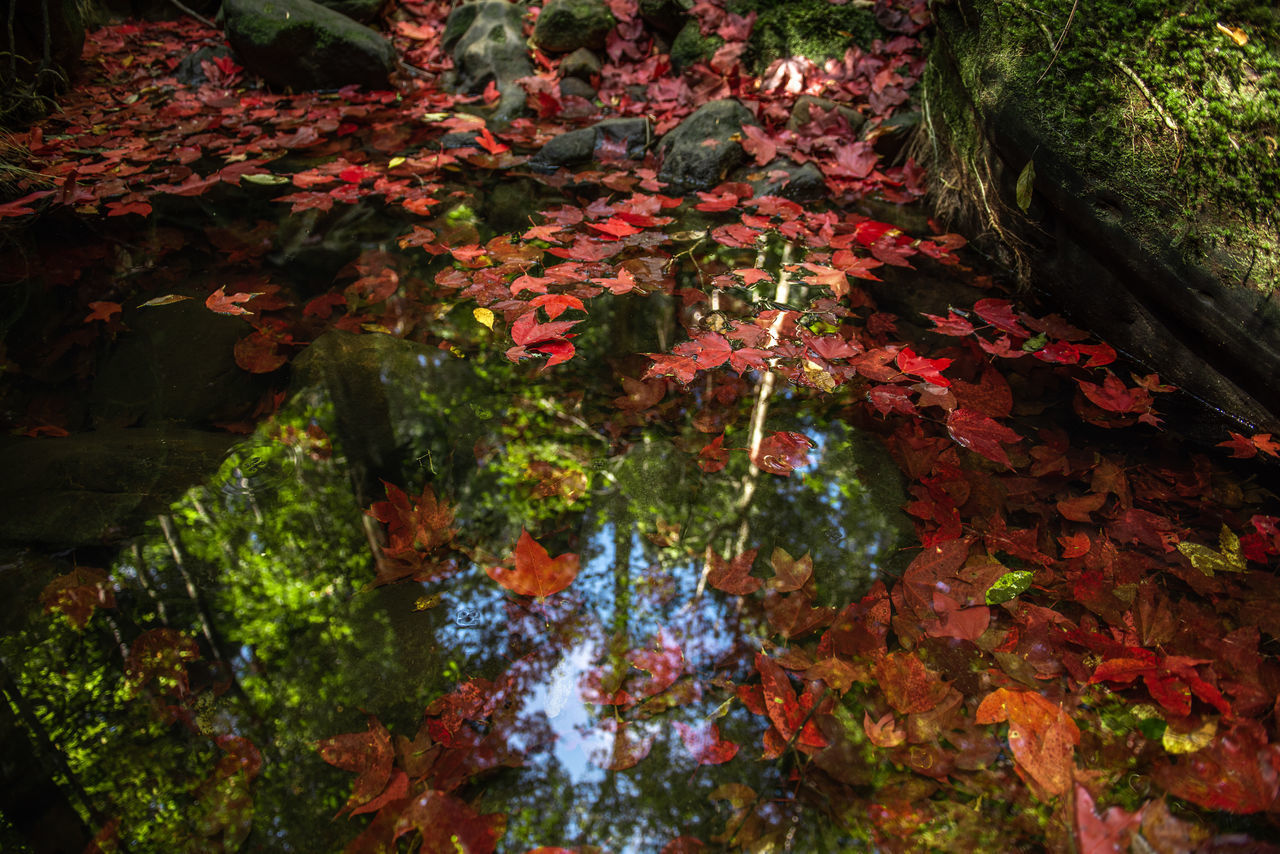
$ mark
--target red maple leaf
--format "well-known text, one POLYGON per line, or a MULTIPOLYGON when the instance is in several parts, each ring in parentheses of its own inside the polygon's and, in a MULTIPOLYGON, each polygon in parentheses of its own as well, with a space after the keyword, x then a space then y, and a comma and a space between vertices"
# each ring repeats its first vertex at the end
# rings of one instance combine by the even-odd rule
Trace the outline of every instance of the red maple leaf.
POLYGON ((760 589, 763 581, 749 574, 757 554, 756 548, 742 553, 728 562, 715 551, 709 550, 708 560, 710 568, 707 574, 707 583, 716 588, 734 595, 748 595, 760 589))
POLYGON ((813 441, 803 434, 789 431, 778 431, 763 439, 756 450, 751 456, 752 463, 759 469, 780 476, 789 476, 794 469, 803 467, 809 463, 808 450, 815 446, 813 441))
POLYGON ((725 763, 733 759, 739 751, 739 745, 731 741, 722 738, 717 724, 713 722, 702 728, 695 728, 678 721, 673 724, 679 733, 686 748, 700 765, 717 765, 725 763))
POLYGON ((1074 722, 1060 706, 1036 692, 998 688, 986 697, 978 707, 975 717, 977 724, 988 724, 1007 720, 1010 724, 1008 738, 1019 772, 1028 776, 1048 795, 1064 794, 1072 784, 1074 768, 1074 747, 1080 743, 1080 731, 1074 722))
POLYGON ((485 570, 491 578, 502 586, 518 594, 541 598, 552 595, 567 588, 577 576, 579 569, 579 558, 577 554, 566 553, 552 559, 546 549, 530 536, 526 530, 523 530, 514 550, 514 569, 499 567, 489 567, 485 570))
POLYGON ((395 755, 389 732, 374 715, 368 717, 369 726, 367 732, 343 734, 324 739, 317 743, 317 749, 324 761, 330 764, 359 775, 354 783, 352 793, 342 810, 353 809, 370 801, 382 792, 390 779, 395 755))
POLYGON ((915 376, 935 385, 946 387, 950 386, 950 380, 941 375, 940 371, 944 370, 952 364, 952 360, 948 358, 930 359, 916 355, 910 347, 905 347, 898 352, 895 360, 900 370, 904 373, 915 376))
POLYGON ((221 287, 216 291, 210 294, 206 301, 206 307, 215 312, 230 315, 245 315, 253 313, 239 305, 261 294, 241 292, 229 295, 225 294, 225 287, 221 287))
POLYGON ((420 495, 412 501, 402 489, 383 480, 387 500, 374 503, 365 513, 387 525, 389 542, 384 552, 392 556, 405 556, 420 552, 431 552, 449 543, 457 532, 451 526, 454 520, 454 508, 437 499, 430 485, 425 484, 420 495))
POLYGON ((967 409, 956 409, 949 414, 947 420, 948 433, 960 445, 996 463, 1012 468, 1012 464, 1001 445, 1020 442, 1022 437, 1011 429, 996 422, 987 416, 967 409))
POLYGON ((729 455, 728 450, 722 447, 725 436, 722 432, 699 452, 698 466, 703 472, 710 473, 721 471, 727 464, 729 455))

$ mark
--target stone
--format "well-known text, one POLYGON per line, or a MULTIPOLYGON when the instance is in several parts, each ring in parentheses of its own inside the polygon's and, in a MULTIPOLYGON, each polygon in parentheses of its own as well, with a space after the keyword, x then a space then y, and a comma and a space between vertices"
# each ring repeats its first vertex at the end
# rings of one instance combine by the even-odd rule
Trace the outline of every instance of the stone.
POLYGON ((826 179, 821 170, 811 162, 799 164, 786 157, 777 157, 766 165, 740 168, 732 174, 732 180, 750 183, 756 197, 768 195, 777 196, 799 202, 812 202, 824 198, 827 193, 826 179))
POLYGON ((236 55, 247 70, 260 76, 272 86, 297 90, 334 89, 357 84, 369 88, 385 88, 397 61, 394 49, 380 34, 342 14, 310 0, 225 0, 223 8, 225 34, 236 55))
POLYGON ((689 18, 672 39, 669 51, 670 60, 675 71, 682 72, 699 62, 709 61, 719 47, 724 43, 722 38, 713 34, 705 36, 701 33, 700 23, 695 19, 689 18))
POLYGON ((598 56, 592 51, 584 47, 573 51, 562 58, 559 65, 559 72, 562 78, 569 78, 574 77, 588 81, 601 72, 602 64, 598 56))
POLYGON ((658 178, 676 191, 685 192, 710 189, 718 184, 745 159, 745 151, 735 137, 741 134, 743 126, 759 124, 750 110, 734 99, 725 99, 704 104, 664 136, 659 144, 659 151, 663 159, 658 178))
POLYGON ((652 126, 647 118, 616 118, 603 120, 589 127, 563 133, 549 140, 529 161, 527 165, 532 170, 542 172, 552 172, 559 168, 580 165, 594 159, 596 148, 607 142, 625 143, 628 157, 635 159, 642 157, 653 141, 652 126))
POLYGON ((381 12, 387 5, 387 0, 316 0, 322 5, 360 22, 367 23, 376 19, 381 12))
POLYGON ((549 0, 542 9, 534 28, 532 41, 539 49, 551 53, 566 53, 581 48, 598 49, 604 47, 607 34, 617 24, 605 0, 549 0))
POLYGON ((523 12, 520 6, 500 0, 481 0, 457 6, 449 16, 442 39, 442 45, 453 57, 455 69, 444 82, 450 91, 473 95, 481 95, 491 81, 500 91, 500 100, 489 120, 490 124, 501 126, 509 123, 524 111, 528 93, 515 81, 534 73, 523 35, 523 12))
POLYGON ((211 62, 216 59, 231 56, 231 49, 225 45, 211 46, 206 45, 185 57, 176 68, 174 73, 178 82, 188 86, 197 87, 208 81, 203 69, 203 62, 211 62))
MULTIPOLYGON (((1242 433, 1280 432, 1280 245, 1276 228, 1275 158, 1234 155, 1254 147, 1274 147, 1253 128, 1230 130, 1236 119, 1231 103, 1262 111, 1275 101, 1250 92, 1244 54, 1198 36, 1215 22, 1212 9, 1169 4, 1168 25, 1150 33, 1126 4, 1100 4, 1090 15, 1112 17, 1111 27, 1130 26, 1132 39, 1106 39, 1107 61, 1096 63, 1097 33, 1078 28, 1066 34, 1060 52, 1045 46, 1038 20, 990 0, 967 0, 938 14, 936 40, 925 74, 927 131, 912 151, 926 168, 935 204, 959 201, 957 223, 985 253, 1004 261, 1027 286, 1034 286, 1054 308, 1136 360, 1142 367, 1236 420, 1242 433), (1199 82, 1179 91, 1179 74, 1159 85, 1134 82, 1171 66, 1166 59, 1198 50, 1210 52, 1215 67, 1238 69, 1240 84, 1225 90, 1199 82), (1017 204, 1017 182, 1030 163, 1034 165, 1034 190, 1025 211, 1017 204), (1181 103, 1183 96, 1212 104, 1180 116, 1174 132, 1172 114, 1160 103, 1181 103), (1207 153, 1207 140, 1234 135, 1229 146, 1207 153)), ((1258 6, 1251 21, 1237 21, 1256 39, 1280 32, 1280 18, 1258 6)))
POLYGON ((684 26, 693 5, 693 0, 639 0, 639 13, 643 21, 654 30, 668 36, 674 35, 684 26))
MULTIPOLYGON (((830 99, 807 94, 803 94, 797 97, 787 124, 788 129, 797 132, 821 115, 829 114, 833 111, 847 122, 849 131, 855 133, 860 130, 866 120, 862 113, 853 108, 830 99), (818 107, 818 112, 813 111, 812 107, 818 107)), ((835 119, 828 118, 827 121, 834 123, 835 119)))
POLYGON ((125 309, 126 330, 121 333, 96 371, 88 397, 91 423, 98 429, 144 425, 156 426, 168 423, 205 424, 242 419, 255 406, 263 390, 262 382, 236 365, 233 354, 234 343, 252 332, 252 327, 240 317, 216 314, 204 306, 205 292, 194 289, 187 292, 177 291, 192 298, 164 306, 125 309))
POLYGON ((217 470, 225 454, 240 437, 229 434, 165 426, 98 430, 55 439, 10 439, 0 449, 0 468, 6 475, 0 486, 0 541, 81 547, 126 535, 149 516, 164 511, 189 488, 204 481, 217 470))
POLYGON ((558 86, 559 92, 562 97, 579 97, 589 101, 594 100, 598 94, 595 88, 589 83, 584 80, 574 77, 568 77, 561 80, 558 86))

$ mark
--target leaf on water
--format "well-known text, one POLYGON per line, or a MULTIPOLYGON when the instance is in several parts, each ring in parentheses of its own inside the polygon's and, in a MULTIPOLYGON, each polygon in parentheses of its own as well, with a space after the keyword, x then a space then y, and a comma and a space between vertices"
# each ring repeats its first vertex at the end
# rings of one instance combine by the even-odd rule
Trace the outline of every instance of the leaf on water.
POLYGON ((1018 768, 1038 784, 1043 793, 1051 796, 1065 793, 1072 783, 1074 767, 1074 748, 1080 741, 1080 731, 1068 714, 1058 705, 1035 692, 999 688, 987 696, 978 707, 975 717, 976 723, 987 724, 1008 720, 1008 740, 1018 768))
POLYGON ((1191 563, 1194 568, 1211 578, 1217 572, 1233 572, 1237 573, 1246 571, 1246 561, 1242 553, 1239 538, 1223 524, 1220 534, 1219 552, 1205 545, 1187 542, 1178 543, 1177 548, 1191 563))
POLYGON ((1212 742, 1218 731, 1218 718, 1209 718, 1196 729, 1186 732, 1175 731, 1173 727, 1167 725, 1161 738, 1162 745, 1167 752, 1173 754, 1193 753, 1206 747, 1212 742))
POLYGON ((686 748, 700 765, 717 765, 726 763, 735 757, 739 750, 739 744, 722 738, 717 724, 712 723, 703 728, 695 728, 678 721, 673 724, 678 731, 686 748))
POLYGON ((1027 570, 1013 570, 1000 577, 985 594, 985 601, 990 605, 999 604, 1010 601, 1029 588, 1035 573, 1027 570))
POLYGON ((488 308, 478 307, 473 310, 473 317, 482 325, 491 330, 493 329, 495 318, 494 312, 488 308))
POLYGON ((1031 203, 1035 178, 1034 160, 1029 160, 1021 172, 1016 182, 1016 201, 1019 207, 1024 213, 1028 212, 1031 203))
POLYGON ((138 307, 154 307, 172 304, 181 301, 191 299, 191 297, 177 294, 168 294, 163 296, 157 297, 143 303, 138 307))
POLYGON ((947 420, 948 433, 958 444, 996 463, 1012 468, 1011 463, 1001 444, 1009 444, 1021 441, 1021 436, 1013 430, 998 423, 985 415, 967 409, 956 409, 949 414, 947 420))
POLYGON ((523 530, 514 551, 514 569, 499 567, 489 567, 485 570, 491 578, 502 586, 520 595, 533 596, 541 598, 555 594, 567 588, 577 576, 579 569, 579 555, 571 553, 566 553, 552 559, 546 549, 530 536, 527 530, 523 530))
POLYGON ((369 802, 383 792, 391 776, 395 753, 389 732, 376 716, 369 715, 368 730, 364 732, 343 734, 324 739, 317 743, 317 749, 324 761, 339 768, 358 774, 350 797, 342 810, 352 809, 369 802))
POLYGON ((749 575, 753 563, 757 554, 757 549, 751 549, 728 561, 712 550, 708 558, 710 568, 707 574, 707 583, 719 590, 736 595, 748 595, 759 590, 763 582, 758 578, 749 575))

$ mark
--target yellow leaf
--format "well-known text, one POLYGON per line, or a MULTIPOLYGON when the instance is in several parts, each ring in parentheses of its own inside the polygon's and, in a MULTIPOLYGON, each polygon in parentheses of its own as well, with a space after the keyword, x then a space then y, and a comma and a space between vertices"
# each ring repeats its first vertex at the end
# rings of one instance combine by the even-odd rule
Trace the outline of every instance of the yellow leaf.
POLYGON ((1029 160, 1017 179, 1016 188, 1016 201, 1019 207, 1024 213, 1028 212, 1032 199, 1035 177, 1034 160, 1029 160))
POLYGON ((393 169, 406 162, 407 158, 401 156, 397 156, 390 159, 388 163, 388 168, 393 169))
POLYGON ((1211 577, 1217 572, 1243 572, 1247 569, 1245 559, 1241 552, 1239 538, 1223 524, 1220 534, 1220 551, 1216 551, 1207 546, 1188 542, 1177 543, 1177 550, 1188 558, 1194 568, 1211 577))
POLYGON ((192 297, 175 294, 168 294, 163 296, 157 297, 143 303, 138 307, 153 307, 166 305, 189 299, 192 297))
POLYGON ((1239 46, 1243 46, 1248 43, 1249 37, 1242 29, 1234 27, 1229 27, 1219 22, 1216 26, 1218 30, 1229 37, 1239 46))
POLYGON ((494 312, 487 308, 480 307, 473 310, 473 315, 479 323, 492 330, 495 319, 494 312))
POLYGON ((1170 727, 1166 727, 1162 737, 1162 743, 1167 753, 1180 754, 1191 753, 1206 747, 1213 739, 1217 731, 1218 723, 1216 718, 1210 718, 1197 729, 1190 732, 1176 732, 1170 727))

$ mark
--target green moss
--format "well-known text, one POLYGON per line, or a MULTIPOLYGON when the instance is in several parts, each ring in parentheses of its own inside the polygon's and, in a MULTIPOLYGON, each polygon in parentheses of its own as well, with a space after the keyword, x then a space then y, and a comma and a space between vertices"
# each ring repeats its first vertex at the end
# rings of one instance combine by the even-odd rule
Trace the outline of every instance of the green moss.
POLYGON ((971 66, 960 70, 970 91, 996 92, 1002 104, 1033 105, 1025 112, 1045 141, 1089 179, 1145 219, 1148 229, 1161 229, 1187 260, 1209 265, 1225 278, 1248 278, 1265 291, 1275 287, 1277 212, 1280 208, 1280 162, 1275 155, 1280 134, 1280 11, 1249 0, 1227 0, 1206 4, 1174 0, 1080 3, 1070 21, 1073 0, 981 0, 972 4, 981 17, 979 42, 961 48, 971 66), (1242 46, 1218 25, 1248 35, 1242 46), (1223 250, 1238 257, 1234 264, 1224 257, 1223 250), (1059 51, 1052 47, 1064 30, 1059 51))
POLYGON ((800 55, 818 62, 843 56, 847 48, 855 44, 865 48, 875 39, 885 37, 870 10, 854 4, 835 6, 825 0, 791 0, 781 3, 771 0, 730 0, 727 9, 743 16, 754 10, 758 15, 751 35, 747 61, 757 73, 775 58, 800 55))

